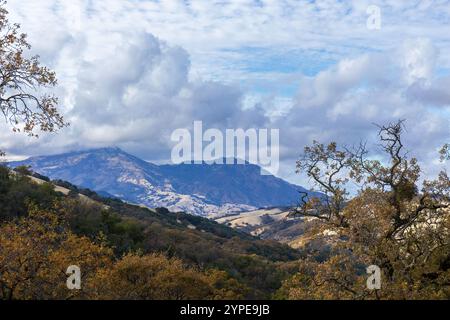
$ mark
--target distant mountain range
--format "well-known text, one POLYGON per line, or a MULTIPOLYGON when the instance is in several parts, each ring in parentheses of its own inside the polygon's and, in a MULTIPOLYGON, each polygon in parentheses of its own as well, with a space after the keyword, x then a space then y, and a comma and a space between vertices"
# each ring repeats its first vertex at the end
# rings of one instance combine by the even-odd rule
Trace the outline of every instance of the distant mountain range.
POLYGON ((57 155, 33 157, 26 160, 8 163, 12 167, 23 165, 31 166, 32 170, 49 178, 65 180, 81 187, 92 189, 101 194, 108 194, 131 203, 144 205, 151 208, 160 207, 165 207, 174 212, 180 211, 203 216, 214 216, 251 210, 258 208, 284 206, 294 206, 299 200, 299 191, 307 191, 302 187, 291 184, 279 178, 269 175, 261 175, 260 167, 252 164, 205 164, 155 165, 127 153, 118 148, 103 148, 57 155))

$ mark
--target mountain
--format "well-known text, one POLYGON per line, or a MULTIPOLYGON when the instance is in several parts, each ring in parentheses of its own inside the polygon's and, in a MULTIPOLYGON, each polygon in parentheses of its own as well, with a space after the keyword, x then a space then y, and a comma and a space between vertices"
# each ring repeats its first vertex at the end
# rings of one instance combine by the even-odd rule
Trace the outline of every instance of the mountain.
POLYGON ((286 206, 291 206, 296 204, 298 200, 298 191, 306 191, 303 187, 294 185, 274 176, 260 174, 260 167, 250 164, 204 164, 156 165, 145 161, 127 153, 118 148, 102 148, 48 156, 33 157, 23 161, 8 163, 12 167, 23 165, 31 166, 32 170, 49 178, 65 180, 82 187, 91 189, 102 194, 109 194, 129 202, 150 207, 165 207, 173 211, 183 211, 198 215, 221 215, 227 213, 247 211, 263 207, 286 206))

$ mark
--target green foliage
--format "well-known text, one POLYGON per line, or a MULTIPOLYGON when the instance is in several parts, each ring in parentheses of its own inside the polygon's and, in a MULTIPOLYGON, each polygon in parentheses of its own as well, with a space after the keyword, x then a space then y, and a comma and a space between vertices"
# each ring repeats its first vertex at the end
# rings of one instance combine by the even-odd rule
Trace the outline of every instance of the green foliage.
POLYGON ((30 178, 24 175, 11 172, 11 170, 3 166, 0 166, 0 222, 27 215, 28 205, 30 203, 38 203, 43 208, 50 208, 52 205, 55 199, 59 198, 59 194, 55 192, 52 184, 46 183, 39 185, 32 183, 30 178))
POLYGON ((19 166, 15 168, 14 167, 14 171, 21 175, 31 175, 32 173, 29 166, 21 165, 23 166, 19 166))

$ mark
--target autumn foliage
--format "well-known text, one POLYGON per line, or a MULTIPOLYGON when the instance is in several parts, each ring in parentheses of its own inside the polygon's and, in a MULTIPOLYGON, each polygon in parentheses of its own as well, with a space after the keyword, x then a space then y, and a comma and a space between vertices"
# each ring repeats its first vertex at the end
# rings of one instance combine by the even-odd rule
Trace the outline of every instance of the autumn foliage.
MULTIPOLYGON (((279 294, 286 298, 293 299, 315 298, 320 299, 450 299, 450 180, 445 170, 441 171, 436 179, 420 181, 421 170, 417 160, 409 157, 402 140, 404 121, 379 127, 378 137, 381 143, 381 151, 385 154, 384 161, 369 159, 366 145, 362 144, 356 148, 339 148, 334 142, 326 146, 316 142, 310 147, 306 147, 304 155, 298 162, 299 171, 306 173, 326 198, 320 200, 303 198, 301 206, 291 213, 296 216, 312 218, 317 223, 310 229, 311 237, 322 239, 323 243, 332 247, 332 254, 324 258, 311 255, 301 264, 300 272, 285 283, 279 294), (382 273, 382 285, 380 290, 368 290, 366 268, 371 265, 380 266, 382 273), (359 187, 356 196, 352 197, 346 187, 350 181, 359 187)), ((445 155, 447 150, 445 146, 440 155, 445 155)))
POLYGON ((71 232, 61 212, 42 210, 32 206, 27 217, 3 224, 0 228, 0 299, 155 299, 231 299, 242 298, 246 288, 228 276, 225 272, 217 270, 202 271, 185 265, 180 259, 167 257, 158 253, 144 255, 137 253, 129 253, 119 258, 115 258, 112 249, 102 244, 95 243, 86 237, 78 236, 71 232), (82 271, 82 290, 68 290, 66 283, 67 278, 66 269, 72 265, 78 265, 82 271))

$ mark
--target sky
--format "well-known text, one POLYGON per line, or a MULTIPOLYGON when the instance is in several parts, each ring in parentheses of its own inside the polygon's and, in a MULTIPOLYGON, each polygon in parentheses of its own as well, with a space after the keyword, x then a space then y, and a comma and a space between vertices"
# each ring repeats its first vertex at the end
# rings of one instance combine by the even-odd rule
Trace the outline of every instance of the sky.
POLYGON ((39 54, 43 63, 56 71, 59 82, 55 92, 60 99, 60 111, 72 125, 55 134, 44 134, 37 139, 13 133, 5 124, 0 123, 0 149, 5 150, 11 159, 108 146, 115 146, 149 161, 160 163, 169 162, 174 142, 170 140, 171 133, 177 128, 192 128, 194 121, 202 120, 204 128, 274 128, 280 130, 280 170, 277 175, 291 182, 308 186, 305 176, 295 174, 295 162, 305 146, 316 140, 326 143, 332 141, 348 145, 364 141, 377 152, 375 123, 382 124, 406 118, 405 143, 411 154, 419 158, 425 177, 433 177, 445 164, 439 164, 437 150, 450 139, 450 1, 387 1, 238 0, 158 0, 8 0, 11 21, 20 23, 32 46, 31 54, 39 54), (370 6, 376 6, 380 13, 380 28, 372 28, 366 24, 371 15, 367 11, 370 6))

